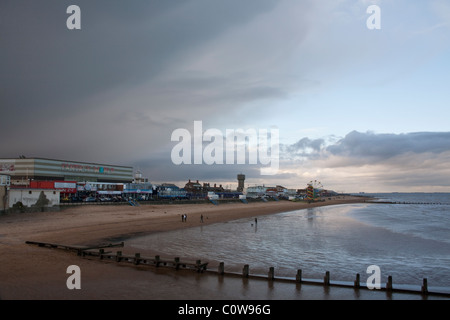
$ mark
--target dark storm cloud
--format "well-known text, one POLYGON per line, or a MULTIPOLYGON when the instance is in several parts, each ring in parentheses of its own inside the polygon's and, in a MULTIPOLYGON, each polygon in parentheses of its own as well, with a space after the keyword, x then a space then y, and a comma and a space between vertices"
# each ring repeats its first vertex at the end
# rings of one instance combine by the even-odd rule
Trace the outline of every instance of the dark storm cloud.
POLYGON ((208 116, 214 104, 251 100, 285 95, 282 89, 268 85, 256 85, 244 89, 228 77, 219 78, 220 73, 205 76, 191 75, 184 78, 174 77, 164 78, 170 69, 186 60, 197 48, 217 39, 231 28, 236 29, 277 5, 277 0, 239 1, 182 0, 174 1, 53 1, 17 1, 0 2, 0 37, 1 41, 0 60, 0 144, 4 147, 2 156, 14 157, 18 155, 53 157, 87 161, 133 161, 141 156, 143 148, 156 149, 170 141, 170 131, 185 125, 179 121, 195 114, 208 116), (81 30, 66 29, 67 7, 76 3, 81 9, 81 30))
POLYGON ((258 6, 253 6, 254 1, 218 1, 196 0, 174 1, 77 1, 77 5, 81 7, 81 30, 69 31, 66 27, 66 8, 73 2, 69 1, 19 1, 3 1, 0 8, 0 37, 2 41, 2 49, 0 53, 1 71, 0 75, 1 91, 1 108, 8 111, 2 118, 2 125, 8 124, 19 114, 24 121, 28 117, 29 121, 56 114, 67 115, 80 112, 84 105, 78 102, 96 93, 118 86, 125 87, 134 85, 157 76, 169 65, 197 45, 215 37, 229 28, 235 26, 274 6, 274 1, 258 1, 258 6))
MULTIPOLYGON (((171 133, 177 128, 186 128, 192 132, 193 120, 202 120, 205 128, 259 127, 258 122, 277 115, 280 122, 272 124, 283 129, 283 104, 307 87, 311 88, 336 75, 330 68, 353 65, 359 53, 357 44, 331 42, 332 51, 324 49, 331 36, 322 30, 334 1, 325 2, 286 0, 239 0, 67 1, 4 0, 0 2, 0 135, 1 157, 15 157, 19 155, 131 165, 141 169, 150 179, 163 181, 194 178, 206 181, 234 179, 238 171, 259 177, 260 166, 216 165, 195 165, 175 166, 170 159, 171 133), (66 8, 73 3, 81 7, 81 30, 66 29, 66 8), (327 70, 326 77, 322 77, 321 70, 327 70)), ((379 163, 401 163, 408 154, 420 155, 422 162, 436 155, 435 167, 450 144, 448 133, 379 134, 352 132, 338 141, 326 137, 322 139, 303 138, 291 145, 280 145, 282 170, 274 178, 279 178, 299 168, 297 159, 326 168, 379 163)), ((287 109, 286 118, 292 117, 287 109)))

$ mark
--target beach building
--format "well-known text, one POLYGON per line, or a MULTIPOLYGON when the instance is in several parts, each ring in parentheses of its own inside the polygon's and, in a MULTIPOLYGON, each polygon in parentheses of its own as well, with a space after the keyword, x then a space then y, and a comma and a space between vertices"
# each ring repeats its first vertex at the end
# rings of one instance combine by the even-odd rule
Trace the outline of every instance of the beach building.
POLYGON ((246 188, 245 193, 247 198, 254 198, 266 196, 265 195, 268 188, 269 187, 261 186, 250 186, 246 188))
POLYGON ((6 209, 7 207, 7 191, 10 184, 10 177, 6 175, 0 175, 0 211, 2 211, 6 209))
POLYGON ((8 208, 12 208, 15 204, 21 203, 22 206, 27 207, 31 207, 37 204, 38 200, 43 194, 48 201, 43 207, 51 207, 60 204, 60 190, 40 189, 30 189, 28 188, 24 189, 20 189, 10 189, 8 193, 8 208))
POLYGON ((233 191, 226 186, 225 188, 222 184, 217 185, 215 182, 212 186, 210 182, 201 184, 198 179, 194 182, 190 180, 185 184, 184 188, 187 197, 192 199, 199 198, 210 198, 211 195, 216 194, 219 199, 227 199, 234 198, 238 199, 242 192, 235 190, 233 191))
POLYGON ((133 183, 128 183, 123 185, 123 189, 121 190, 116 190, 117 194, 121 194, 126 198, 130 198, 140 200, 149 200, 152 196, 154 192, 154 188, 153 184, 149 183, 147 179, 147 182, 133 183))
POLYGON ((210 183, 203 183, 203 193, 213 192, 217 193, 222 192, 229 191, 231 190, 225 190, 221 184, 218 187, 216 183, 215 183, 212 187, 210 183))
POLYGON ((59 204, 60 200, 67 201, 76 198, 76 195, 85 197, 94 195, 101 196, 122 193, 124 184, 133 182, 133 167, 66 160, 62 160, 42 158, 27 158, 23 156, 18 158, 4 158, 0 159, 0 175, 5 175, 9 176, 9 187, 0 193, 5 193, 0 199, 2 203, 2 207, 6 209, 19 202, 26 206, 30 206, 34 204, 42 191, 49 201, 48 206, 59 204), (56 196, 59 200, 53 200, 56 196))
MULTIPOLYGON (((60 204, 60 195, 61 191, 70 192, 64 185, 59 185, 59 190, 55 189, 56 182, 45 182, 31 181, 29 186, 23 188, 11 186, 11 177, 6 175, 0 175, 0 211, 3 211, 19 203, 24 207, 30 207, 36 205, 41 197, 44 197, 45 203, 41 206, 45 207, 49 207, 60 204)), ((70 184, 70 186, 74 188, 77 184, 70 184)))
POLYGON ((187 197, 187 193, 184 188, 180 188, 174 184, 170 183, 162 183, 161 185, 157 186, 157 195, 159 198, 178 199, 186 199, 187 197))
POLYGON ((134 175, 133 183, 138 184, 147 184, 149 183, 149 179, 143 176, 142 172, 139 170, 138 169, 134 175))
POLYGON ((172 183, 163 183, 158 186, 162 189, 168 189, 170 188, 172 190, 180 190, 180 188, 176 185, 172 183))
POLYGON ((198 179, 196 182, 192 182, 189 178, 189 181, 185 184, 184 189, 186 192, 197 195, 198 194, 203 194, 203 188, 201 184, 200 184, 198 179))
POLYGON ((289 189, 282 186, 278 185, 274 187, 269 187, 262 185, 264 186, 250 186, 245 189, 245 193, 248 198, 269 197, 283 198, 287 198, 290 196, 295 196, 298 192, 294 189, 289 189))
POLYGON ((43 181, 53 181, 100 182, 123 183, 131 183, 133 180, 133 167, 85 162, 62 160, 39 158, 28 158, 22 157, 18 158, 0 159, 0 174, 5 174, 10 176, 11 181, 11 185, 29 186, 30 181, 36 180, 43 181))

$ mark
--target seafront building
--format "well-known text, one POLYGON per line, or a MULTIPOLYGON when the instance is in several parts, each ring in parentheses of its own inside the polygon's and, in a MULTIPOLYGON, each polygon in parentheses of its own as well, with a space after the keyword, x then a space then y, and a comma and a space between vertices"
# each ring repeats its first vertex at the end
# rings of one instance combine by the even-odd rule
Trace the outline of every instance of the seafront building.
POLYGON ((10 185, 10 177, 7 175, 0 175, 0 212, 6 209, 7 207, 7 191, 10 185))
POLYGON ((36 202, 42 192, 50 200, 48 206, 59 204, 59 200, 68 199, 80 192, 86 196, 94 192, 99 194, 103 193, 107 194, 122 191, 124 184, 133 182, 133 167, 66 160, 62 160, 41 158, 26 158, 22 156, 18 158, 4 158, 0 159, 0 174, 4 177, 8 177, 8 186, 2 186, 0 191, 1 209, 11 208, 18 202, 25 206, 30 206, 36 202))
POLYGON ((133 179, 133 167, 85 162, 62 160, 39 158, 24 158, 7 159, 0 159, 0 174, 10 175, 12 185, 21 185, 25 186, 29 185, 30 181, 65 181, 90 182, 132 183, 133 179))

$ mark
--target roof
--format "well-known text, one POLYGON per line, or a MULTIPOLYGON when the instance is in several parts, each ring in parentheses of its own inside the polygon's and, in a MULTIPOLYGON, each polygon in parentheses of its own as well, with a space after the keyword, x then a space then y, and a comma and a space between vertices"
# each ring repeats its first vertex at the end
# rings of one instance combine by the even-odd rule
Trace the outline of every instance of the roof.
POLYGON ((47 158, 35 157, 32 157, 28 158, 0 158, 0 160, 39 160, 52 161, 67 162, 84 164, 88 164, 97 165, 102 166, 100 165, 107 166, 121 167, 126 168, 134 168, 131 166, 127 166, 110 164, 100 163, 84 161, 68 160, 55 159, 47 158))

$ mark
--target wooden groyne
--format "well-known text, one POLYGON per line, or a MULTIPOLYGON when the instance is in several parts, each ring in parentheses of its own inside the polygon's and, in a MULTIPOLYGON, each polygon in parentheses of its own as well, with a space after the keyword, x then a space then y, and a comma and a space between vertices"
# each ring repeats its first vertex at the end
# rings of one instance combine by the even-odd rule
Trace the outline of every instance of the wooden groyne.
POLYGON ((326 287, 338 287, 347 288, 355 290, 380 290, 389 293, 400 293, 417 294, 425 296, 431 295, 450 298, 450 293, 429 290, 427 277, 423 279, 421 286, 417 289, 410 285, 394 285, 392 276, 389 275, 385 284, 380 284, 380 289, 372 289, 360 281, 360 274, 356 274, 353 282, 338 281, 332 280, 330 272, 326 270, 323 279, 313 279, 303 278, 302 273, 302 269, 298 269, 294 277, 276 276, 274 267, 270 267, 267 274, 251 274, 249 265, 245 263, 241 273, 225 271, 225 266, 224 262, 220 262, 217 269, 208 269, 208 262, 203 262, 199 259, 194 262, 181 261, 179 257, 172 259, 163 259, 158 255, 151 257, 145 257, 138 253, 131 255, 123 255, 122 251, 110 252, 104 252, 108 248, 124 247, 124 242, 113 244, 107 244, 95 246, 73 246, 49 243, 30 241, 26 241, 27 244, 53 249, 61 249, 67 251, 76 252, 78 256, 85 257, 89 256, 96 257, 103 261, 109 261, 119 263, 125 262, 134 265, 150 266, 155 268, 162 267, 172 268, 176 270, 184 269, 193 270, 199 273, 205 272, 224 276, 241 277, 244 279, 258 279, 272 281, 287 282, 296 284, 319 285, 326 287))
POLYGON ((124 246, 124 242, 113 244, 109 244, 94 246, 72 246, 59 244, 30 241, 26 241, 26 244, 35 245, 42 247, 53 249, 60 249, 75 252, 80 256, 84 257, 87 256, 93 256, 97 257, 101 260, 120 262, 128 262, 137 265, 146 265, 158 267, 162 266, 175 268, 177 270, 181 268, 188 269, 192 269, 198 272, 206 271, 208 263, 202 263, 200 259, 193 262, 186 262, 180 261, 180 257, 176 257, 172 260, 161 259, 158 255, 153 258, 141 257, 140 253, 136 253, 132 256, 128 255, 123 255, 122 251, 112 252, 105 252, 104 248, 111 248, 122 247, 124 246))
POLYGON ((153 258, 141 257, 140 253, 137 253, 133 256, 127 255, 123 255, 121 251, 118 251, 114 254, 104 253, 100 251, 98 255, 101 260, 110 260, 118 262, 122 261, 131 263, 135 265, 146 265, 158 267, 162 266, 167 267, 171 267, 177 270, 181 268, 188 269, 196 270, 197 272, 201 272, 206 271, 208 263, 202 263, 201 260, 196 260, 196 263, 190 262, 181 261, 179 257, 176 257, 172 260, 167 260, 163 259, 158 255, 153 258))
POLYGON ((124 246, 124 242, 113 244, 108 244, 92 246, 83 246, 67 245, 51 243, 40 242, 32 241, 26 241, 25 244, 36 245, 42 247, 57 249, 61 249, 63 250, 76 252, 79 255, 87 254, 88 251, 97 249, 101 250, 101 249, 118 247, 122 247, 124 246))
MULTIPOLYGON (((438 296, 450 298, 450 293, 429 290, 427 277, 423 279, 421 286, 405 285, 399 284, 394 286, 393 277, 389 275, 386 283, 382 283, 378 289, 372 289, 367 286, 367 284, 360 281, 360 273, 356 274, 354 282, 333 280, 332 281, 330 271, 325 271, 323 279, 311 279, 302 277, 303 269, 298 269, 295 277, 275 276, 275 268, 270 266, 267 275, 261 274, 250 274, 250 267, 248 264, 244 265, 241 273, 235 272, 225 272, 223 262, 221 262, 218 267, 217 274, 222 275, 226 275, 251 279, 264 279, 270 281, 288 282, 291 283, 313 285, 318 285, 326 287, 338 287, 356 290, 364 290, 383 291, 387 293, 400 293, 413 294, 427 296, 438 296), (416 286, 419 289, 415 289, 416 286)), ((216 273, 216 271, 208 270, 210 272, 216 273)))
POLYGON ((401 201, 379 201, 369 200, 371 201, 366 201, 367 203, 382 204, 390 204, 417 205, 450 205, 450 203, 440 202, 419 202, 401 201))

